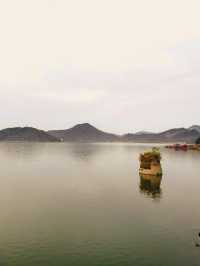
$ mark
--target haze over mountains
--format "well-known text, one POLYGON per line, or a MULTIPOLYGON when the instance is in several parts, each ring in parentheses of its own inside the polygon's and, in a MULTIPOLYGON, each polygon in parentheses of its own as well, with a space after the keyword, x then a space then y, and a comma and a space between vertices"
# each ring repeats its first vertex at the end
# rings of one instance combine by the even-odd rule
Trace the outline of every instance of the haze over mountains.
POLYGON ((93 126, 88 123, 78 124, 71 128, 62 130, 55 130, 45 131, 30 127, 17 127, 0 130, 0 141, 22 141, 45 142, 58 142, 62 141, 67 142, 128 142, 151 143, 162 143, 177 142, 194 143, 200 135, 200 126, 196 125, 192 126, 188 128, 176 128, 172 129, 159 133, 157 133, 142 131, 135 133, 130 133, 122 135, 113 134, 102 131, 93 126))

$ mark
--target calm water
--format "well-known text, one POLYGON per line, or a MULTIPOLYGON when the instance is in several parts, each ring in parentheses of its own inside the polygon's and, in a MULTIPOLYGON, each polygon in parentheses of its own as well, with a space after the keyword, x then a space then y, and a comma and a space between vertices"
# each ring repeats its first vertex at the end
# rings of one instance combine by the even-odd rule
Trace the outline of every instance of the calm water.
POLYGON ((129 266, 142 266, 178 265, 185 266, 200 265, 200 248, 194 247, 194 238, 200 230, 200 152, 178 152, 162 149, 162 163, 164 175, 161 180, 150 181, 141 179, 138 175, 138 155, 147 148, 141 145, 107 144, 64 144, 0 143, 0 152, 0 266, 65 266, 98 266, 129 266))

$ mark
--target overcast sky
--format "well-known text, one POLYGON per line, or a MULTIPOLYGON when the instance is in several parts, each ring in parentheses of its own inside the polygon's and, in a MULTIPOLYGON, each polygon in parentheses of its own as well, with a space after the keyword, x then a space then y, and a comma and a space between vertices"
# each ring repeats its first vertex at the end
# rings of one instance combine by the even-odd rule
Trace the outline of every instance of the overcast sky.
POLYGON ((61 129, 70 127, 78 123, 88 122, 103 130, 119 133, 133 132, 142 130, 159 131, 174 127, 186 127, 200 122, 200 0, 76 0, 0 0, 0 128, 16 126, 32 126, 44 129, 61 129))

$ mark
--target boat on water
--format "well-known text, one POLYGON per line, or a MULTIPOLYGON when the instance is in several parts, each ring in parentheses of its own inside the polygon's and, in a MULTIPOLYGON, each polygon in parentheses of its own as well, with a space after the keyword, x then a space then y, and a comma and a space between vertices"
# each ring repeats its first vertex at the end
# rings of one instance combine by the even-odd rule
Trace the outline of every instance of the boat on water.
POLYGON ((165 146, 166 148, 173 149, 177 151, 179 150, 186 151, 189 149, 189 145, 185 144, 178 144, 180 143, 176 144, 170 145, 165 146))
POLYGON ((162 176, 162 169, 160 161, 161 161, 161 157, 160 150, 157 148, 152 148, 152 150, 150 151, 145 152, 142 154, 140 154, 140 163, 139 174, 141 175, 145 175, 162 176))
POLYGON ((200 145, 198 144, 172 144, 174 145, 170 145, 164 146, 166 147, 164 148, 173 149, 176 151, 182 151, 195 150, 200 151, 200 145))

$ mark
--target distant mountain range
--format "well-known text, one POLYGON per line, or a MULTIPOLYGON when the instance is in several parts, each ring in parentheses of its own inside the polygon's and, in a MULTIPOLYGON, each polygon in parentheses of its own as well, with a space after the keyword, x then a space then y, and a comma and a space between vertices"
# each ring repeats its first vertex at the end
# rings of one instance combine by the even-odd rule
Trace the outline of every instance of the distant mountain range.
POLYGON ((122 135, 113 134, 102 131, 96 128, 88 123, 78 124, 71 128, 62 130, 55 130, 45 131, 30 127, 21 127, 9 128, 0 130, 0 141, 23 141, 46 142, 58 142, 62 141, 67 142, 128 142, 151 143, 172 143, 177 142, 194 143, 200 135, 200 126, 196 125, 192 126, 188 128, 176 128, 172 129, 159 133, 157 133, 142 131, 135 133, 130 133, 122 135))
POLYGON ((122 137, 124 141, 131 142, 141 142, 143 143, 147 142, 154 143, 168 143, 179 142, 190 143, 194 143, 200 134, 200 131, 194 130, 196 129, 177 128, 176 129, 172 129, 159 133, 155 133, 127 134, 123 136, 122 137))
POLYGON ((200 126, 195 125, 189 128, 180 128, 172 129, 159 133, 155 133, 143 131, 135 133, 130 133, 122 135, 112 134, 104 132, 87 123, 83 124, 79 124, 69 129, 63 130, 58 130, 48 131, 49 134, 64 141, 81 142, 141 142, 143 143, 148 142, 157 143, 162 142, 166 143, 173 142, 179 142, 194 143, 196 139, 200 136, 200 126))

